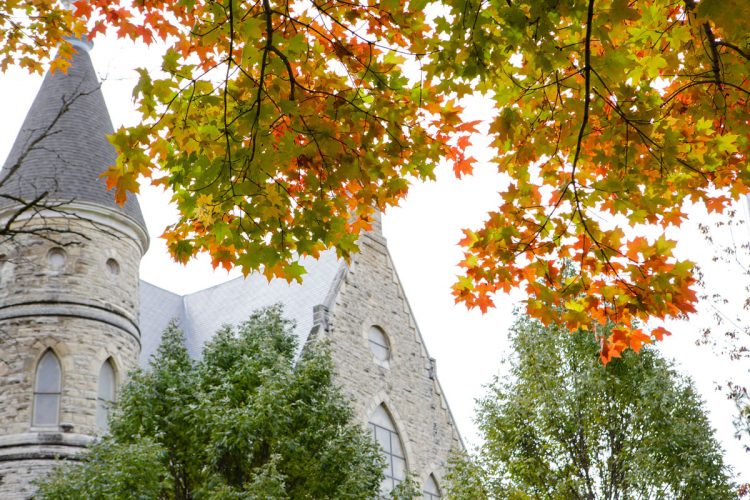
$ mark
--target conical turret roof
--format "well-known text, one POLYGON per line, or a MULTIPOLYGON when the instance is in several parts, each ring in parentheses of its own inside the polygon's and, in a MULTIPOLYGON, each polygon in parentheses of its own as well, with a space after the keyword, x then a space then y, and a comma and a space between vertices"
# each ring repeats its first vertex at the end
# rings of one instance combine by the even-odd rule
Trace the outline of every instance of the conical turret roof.
POLYGON ((113 126, 89 55, 82 42, 77 42, 77 49, 67 73, 57 72, 47 74, 17 137, 0 175, 0 201, 0 209, 16 203, 10 197, 19 198, 29 203, 47 192, 41 204, 62 203, 91 203, 129 217, 145 231, 146 227, 136 196, 130 196, 123 207, 115 202, 113 192, 106 189, 106 185, 100 174, 116 160, 116 152, 105 136, 113 132, 113 126))

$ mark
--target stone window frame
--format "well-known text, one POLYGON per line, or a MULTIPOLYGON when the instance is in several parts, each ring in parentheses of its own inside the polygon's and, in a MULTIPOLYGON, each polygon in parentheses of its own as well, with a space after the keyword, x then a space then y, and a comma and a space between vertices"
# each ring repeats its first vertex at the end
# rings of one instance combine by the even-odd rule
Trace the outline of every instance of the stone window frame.
POLYGON ((23 370, 27 383, 28 393, 30 396, 30 403, 28 407, 27 421, 31 432, 45 432, 58 431, 60 425, 64 422, 65 410, 65 402, 67 390, 67 384, 66 380, 67 376, 74 368, 70 350, 66 344, 57 338, 50 336, 36 339, 29 350, 33 354, 25 359, 23 370), (38 426, 33 424, 34 397, 34 393, 36 381, 36 369, 41 359, 48 350, 52 350, 57 357, 61 367, 61 384, 60 407, 58 422, 57 427, 49 426, 38 426))
POLYGON ((443 498, 441 489, 437 478, 434 473, 429 473, 423 482, 422 492, 423 500, 440 500, 443 498), (431 480, 434 486, 434 491, 428 491, 428 482, 431 480))
POLYGON ((384 492, 381 488, 381 495, 388 495, 393 489, 398 484, 409 477, 410 469, 410 462, 408 458, 410 450, 407 445, 408 441, 404 438, 403 428, 398 422, 396 416, 387 402, 382 400, 380 403, 373 406, 368 413, 367 424, 368 428, 372 431, 373 438, 377 441, 376 433, 378 429, 384 430, 387 434, 390 442, 395 435, 401 449, 401 456, 381 448, 381 451, 385 457, 387 463, 383 483, 390 480, 392 485, 389 490, 384 492), (379 408, 383 409, 394 429, 392 430, 373 422, 372 419, 375 413, 379 408), (388 470, 393 471, 393 458, 403 460, 404 477, 399 479, 392 475, 388 475, 388 470))
POLYGON ((374 324, 368 328, 368 345, 375 360, 383 364, 388 364, 392 357, 391 341, 384 329, 378 325, 374 324), (383 339, 383 343, 373 340, 371 333, 375 331, 381 335, 383 339), (383 358, 378 357, 376 350, 378 348, 382 348, 385 352, 385 357, 383 358))
POLYGON ((383 322, 369 319, 363 322, 361 330, 361 336, 370 355, 373 363, 386 369, 390 369, 395 362, 397 349, 394 344, 392 336, 387 332, 390 330, 383 326, 383 322), (376 328, 380 330, 388 343, 388 358, 384 360, 377 358, 370 344, 371 341, 369 335, 371 328, 376 328))
POLYGON ((117 258, 112 256, 108 256, 104 261, 104 269, 107 276, 112 280, 117 280, 122 273, 122 266, 117 258))
POLYGON ((119 383, 119 372, 116 361, 113 356, 107 356, 99 365, 99 370, 97 374, 96 409, 96 419, 95 424, 98 432, 104 434, 108 433, 109 429, 108 421, 111 414, 111 410, 117 398, 119 383), (108 364, 112 372, 112 376, 111 399, 107 399, 102 393, 102 372, 108 364), (107 419, 103 425, 101 421, 102 415, 107 419))
POLYGON ((42 269, 46 269, 47 274, 53 276, 64 275, 70 262, 70 254, 67 247, 63 244, 52 244, 44 254, 44 260, 42 269), (62 263, 58 266, 53 266, 50 260, 52 252, 57 253, 59 252, 63 259, 62 263))
POLYGON ((32 380, 31 426, 35 428, 48 430, 52 429, 57 430, 61 422, 62 400, 64 385, 64 375, 63 364, 60 355, 51 347, 46 347, 37 358, 34 364, 34 374, 32 380), (43 360, 50 354, 54 357, 59 372, 57 375, 57 390, 51 392, 47 391, 43 392, 39 391, 38 386, 40 382, 39 371, 43 360), (57 397, 55 422, 51 423, 37 423, 37 410, 39 403, 39 396, 56 395, 57 397))
POLYGON ((2 248, 0 248, 0 284, 2 284, 4 280, 3 279, 4 275, 3 270, 6 269, 5 274, 10 274, 9 270, 11 265, 9 256, 4 252, 2 248))
POLYGON ((125 265, 125 261, 116 249, 110 248, 102 254, 100 262, 103 274, 113 281, 120 281, 126 273, 125 265), (117 269, 114 273, 109 263, 112 261, 117 269))

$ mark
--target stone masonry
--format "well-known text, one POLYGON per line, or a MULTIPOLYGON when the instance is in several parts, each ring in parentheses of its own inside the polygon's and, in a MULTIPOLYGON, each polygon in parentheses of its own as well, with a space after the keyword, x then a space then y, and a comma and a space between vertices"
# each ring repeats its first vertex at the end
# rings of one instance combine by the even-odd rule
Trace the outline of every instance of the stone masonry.
POLYGON ((435 373, 435 361, 429 357, 388 253, 385 240, 379 233, 365 233, 360 239, 360 253, 353 258, 329 306, 329 329, 326 336, 330 341, 334 361, 337 368, 337 382, 352 396, 356 412, 362 422, 367 422, 377 405, 384 404, 395 423, 404 445, 408 470, 422 485, 432 473, 440 484, 442 479, 450 452, 462 449, 462 444, 435 373), (391 352, 390 359, 384 362, 375 359, 369 347, 367 333, 371 326, 379 326, 388 337, 391 352))
POLYGON ((111 228, 84 220, 53 218, 38 222, 47 230, 58 229, 64 232, 46 232, 51 241, 34 234, 22 235, 0 248, 0 382, 0 499, 24 498, 34 490, 29 481, 43 474, 60 458, 76 456, 100 431, 96 427, 96 403, 99 371, 105 360, 112 359, 118 379, 137 365, 140 348, 138 326, 138 268, 143 250, 132 238, 111 228), (62 388, 58 428, 34 427, 32 421, 35 370, 39 359, 50 348, 62 364, 62 388))

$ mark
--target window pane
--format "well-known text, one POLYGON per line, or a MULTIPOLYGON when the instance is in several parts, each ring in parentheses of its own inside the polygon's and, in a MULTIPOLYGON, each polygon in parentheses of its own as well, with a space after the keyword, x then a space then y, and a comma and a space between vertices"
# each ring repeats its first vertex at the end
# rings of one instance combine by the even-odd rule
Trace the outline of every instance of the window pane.
POLYGON ((393 457, 393 474, 392 474, 395 479, 402 480, 406 479, 406 464, 405 460, 401 458, 393 457))
POLYGON ((56 355, 49 349, 42 357, 39 362, 36 373, 35 392, 42 393, 59 393, 61 389, 61 368, 56 355))
POLYGON ((389 358, 389 353, 387 348, 377 344, 370 343, 371 350, 375 358, 381 361, 387 361, 389 358))
POLYGON ((384 332, 379 328, 373 325, 368 332, 368 337, 370 341, 380 345, 387 346, 387 341, 386 341, 384 332))
POLYGON ((59 407, 59 400, 60 396, 57 394, 36 394, 34 400, 34 408, 33 425, 44 426, 52 426, 57 425, 58 421, 59 407))
POLYGON ((381 361, 385 361, 389 359, 390 355, 389 344, 385 333, 378 327, 372 326, 368 333, 368 337, 371 351, 372 351, 375 358, 381 361))
POLYGON ((396 430, 394 425, 390 417, 385 409, 383 405, 379 405, 375 410, 370 420, 370 422, 384 428, 392 431, 396 430))
POLYGON ((388 497, 393 488, 393 482, 391 478, 389 477, 385 477, 381 483, 380 490, 380 495, 384 497, 388 497))
POLYGON ((108 424, 110 406, 109 402, 97 399, 97 412, 96 417, 97 427, 101 430, 106 432, 109 429, 108 424))
POLYGON ((98 397, 103 400, 108 401, 114 401, 115 397, 115 375, 111 360, 106 360, 101 368, 99 376, 99 382, 98 397))
POLYGON ((440 494, 438 486, 436 481, 432 473, 428 478, 425 483, 424 490, 424 500, 437 500, 440 498, 440 494))
POLYGON ((396 456, 403 458, 404 455, 399 437, 396 433, 392 433, 391 444, 391 453, 396 456))
POLYGON ((387 453, 391 453, 390 435, 391 433, 386 429, 379 427, 375 427, 375 436, 376 440, 382 449, 387 453))

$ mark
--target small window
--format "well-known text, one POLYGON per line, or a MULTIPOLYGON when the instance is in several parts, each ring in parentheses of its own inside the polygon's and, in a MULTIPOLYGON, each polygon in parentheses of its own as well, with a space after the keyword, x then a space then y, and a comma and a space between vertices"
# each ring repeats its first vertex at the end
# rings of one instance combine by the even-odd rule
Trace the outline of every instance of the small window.
POLYGON ((49 250, 47 257, 49 267, 53 270, 58 270, 62 269, 65 264, 67 257, 65 252, 62 248, 56 247, 49 250))
POLYGON ((441 495, 436 481, 434 475, 430 474, 425 483, 423 494, 423 500, 437 500, 441 499, 441 495))
POLYGON ((102 366, 100 370, 97 398, 97 427, 104 432, 108 431, 108 426, 109 418, 113 404, 115 400, 115 387, 116 383, 114 366, 110 358, 102 366))
POLYGON ((388 340, 383 330, 376 326, 371 326, 368 333, 368 337, 370 348, 375 358, 380 361, 387 361, 390 357, 390 349, 388 340))
POLYGON ((116 259, 110 258, 106 261, 106 267, 111 276, 116 276, 120 274, 120 266, 116 259))
POLYGON ((35 377, 34 402, 32 424, 35 426, 57 426, 59 422, 59 414, 61 390, 61 368, 59 360, 52 350, 47 350, 38 363, 35 377))
POLYGON ((400 437, 396 429, 394 422, 382 404, 377 407, 370 419, 369 424, 374 437, 380 447, 386 462, 386 466, 384 472, 384 477, 380 491, 381 495, 386 496, 401 482, 405 480, 407 473, 405 455, 400 437))

